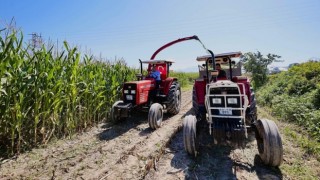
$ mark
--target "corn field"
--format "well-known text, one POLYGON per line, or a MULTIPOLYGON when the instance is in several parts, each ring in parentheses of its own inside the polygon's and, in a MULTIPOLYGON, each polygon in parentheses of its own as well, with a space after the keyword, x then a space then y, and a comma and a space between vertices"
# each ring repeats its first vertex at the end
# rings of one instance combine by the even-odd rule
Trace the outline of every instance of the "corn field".
POLYGON ((125 81, 134 79, 136 70, 128 67, 124 61, 105 62, 97 61, 91 56, 81 55, 77 48, 71 48, 65 41, 63 50, 58 54, 54 53, 53 47, 49 48, 43 47, 36 49, 24 44, 23 33, 15 30, 0 30, 0 76, 1 80, 0 87, 0 154, 12 155, 42 144, 46 144, 53 137, 66 137, 76 132, 80 132, 97 123, 108 119, 108 113, 111 106, 115 100, 119 99, 121 84, 125 81))

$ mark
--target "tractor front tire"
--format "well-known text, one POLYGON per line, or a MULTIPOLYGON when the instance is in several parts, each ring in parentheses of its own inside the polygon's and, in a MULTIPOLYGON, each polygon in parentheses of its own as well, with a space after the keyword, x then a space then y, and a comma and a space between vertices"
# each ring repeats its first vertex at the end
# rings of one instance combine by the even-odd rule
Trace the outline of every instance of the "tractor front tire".
POLYGON ((124 119, 119 117, 119 116, 115 111, 115 105, 116 107, 119 103, 123 103, 123 101, 119 100, 121 101, 117 101, 112 105, 111 112, 111 121, 113 122, 117 122, 121 119, 124 119))
POLYGON ((161 127, 162 122, 163 118, 163 109, 162 105, 158 103, 153 103, 155 104, 152 104, 149 110, 148 117, 149 127, 152 129, 159 129, 157 128, 161 127))
POLYGON ((195 115, 198 116, 199 114, 198 97, 197 99, 196 89, 194 85, 193 87, 193 91, 192 100, 192 104, 195 115))
POLYGON ((197 148, 198 150, 197 133, 197 121, 196 116, 190 115, 189 115, 184 118, 183 127, 183 133, 184 147, 188 154, 193 155, 196 157, 198 153, 197 148))
POLYGON ((257 120, 256 123, 256 137, 258 148, 259 154, 263 162, 267 165, 274 166, 276 167, 281 165, 283 157, 283 150, 281 137, 278 129, 276 124, 273 121, 265 119, 261 119, 263 120, 257 120))
POLYGON ((180 85, 177 81, 173 81, 170 87, 168 95, 168 99, 167 110, 169 113, 174 115, 179 113, 181 106, 181 92, 180 85))

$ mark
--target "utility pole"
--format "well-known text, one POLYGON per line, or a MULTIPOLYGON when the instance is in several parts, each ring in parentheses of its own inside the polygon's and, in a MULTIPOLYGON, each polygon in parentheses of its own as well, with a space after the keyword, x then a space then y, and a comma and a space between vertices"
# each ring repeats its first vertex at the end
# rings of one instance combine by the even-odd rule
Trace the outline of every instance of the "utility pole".
POLYGON ((33 48, 33 49, 40 48, 43 43, 42 37, 40 33, 40 36, 38 33, 32 32, 34 33, 28 34, 32 36, 31 39, 31 44, 33 48))

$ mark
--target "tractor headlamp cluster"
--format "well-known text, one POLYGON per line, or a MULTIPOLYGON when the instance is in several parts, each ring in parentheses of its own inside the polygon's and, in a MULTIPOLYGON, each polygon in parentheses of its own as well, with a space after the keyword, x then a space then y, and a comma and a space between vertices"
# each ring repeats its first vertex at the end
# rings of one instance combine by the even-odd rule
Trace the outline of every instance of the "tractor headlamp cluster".
POLYGON ((237 98, 228 98, 227 100, 228 104, 237 104, 238 103, 237 98))
MULTIPOLYGON (((136 90, 130 90, 130 94, 136 94, 136 90)), ((124 92, 123 90, 124 94, 129 94, 129 90, 124 90, 124 92)))
POLYGON ((221 104, 221 98, 212 98, 212 103, 215 104, 221 104))
MULTIPOLYGON (((227 103, 230 104, 237 104, 238 102, 237 98, 227 98, 227 103)), ((212 98, 212 103, 215 104, 221 104, 222 103, 222 99, 220 98, 212 98)))

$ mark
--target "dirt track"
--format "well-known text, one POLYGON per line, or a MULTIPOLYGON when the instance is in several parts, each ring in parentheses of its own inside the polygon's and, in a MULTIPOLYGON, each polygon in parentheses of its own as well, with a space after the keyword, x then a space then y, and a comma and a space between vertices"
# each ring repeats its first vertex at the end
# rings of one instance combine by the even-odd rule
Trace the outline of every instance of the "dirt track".
POLYGON ((135 179, 142 179, 148 171, 159 158, 162 151, 170 140, 176 133, 182 124, 182 116, 189 113, 191 106, 191 92, 184 92, 182 95, 182 109, 178 115, 171 117, 165 116, 163 124, 160 129, 153 131, 149 128, 147 120, 147 113, 138 113, 125 121, 115 125, 101 124, 98 128, 94 128, 88 132, 69 140, 61 140, 48 146, 47 148, 39 149, 35 149, 31 152, 21 155, 15 160, 8 160, 2 163, 0 169, 0 179, 15 179, 19 178, 38 179, 135 179))
MULTIPOLYGON (((273 168, 263 165, 258 155, 255 138, 251 136, 248 141, 245 149, 235 149, 225 146, 216 146, 212 144, 212 140, 210 136, 202 136, 200 148, 200 155, 196 158, 191 157, 184 151, 181 127, 182 125, 182 117, 188 114, 192 113, 191 106, 191 91, 182 93, 182 109, 178 115, 171 117, 165 117, 162 127, 160 129, 153 131, 149 128, 147 121, 147 113, 138 113, 133 117, 116 125, 102 124, 94 128, 87 132, 70 139, 61 140, 52 143, 45 148, 34 149, 30 152, 21 155, 15 159, 6 160, 0 163, 0 179, 112 179, 215 179, 297 179, 294 174, 285 174, 278 168, 273 168)), ((306 174, 312 173, 312 177, 320 176, 320 163, 310 156, 306 156, 304 152, 290 141, 282 134, 284 149, 284 164, 282 167, 289 169, 297 164, 296 159, 306 159, 298 162, 297 168, 301 169, 299 164, 304 163, 313 167, 310 171, 302 172, 301 177, 306 177, 306 174)), ((285 124, 279 121, 280 129, 284 129, 285 124)))
POLYGON ((263 165, 258 156, 258 151, 254 140, 254 136, 251 136, 251 140, 248 141, 245 149, 235 149, 228 146, 219 146, 213 145, 210 137, 205 135, 201 141, 200 150, 200 155, 196 158, 191 157, 185 152, 183 142, 183 135, 181 130, 172 140, 169 146, 165 149, 165 153, 157 164, 156 170, 151 170, 146 177, 146 179, 158 179, 155 177, 162 177, 162 179, 224 179, 228 180, 233 179, 282 179, 282 175, 278 168, 272 168, 263 165))

